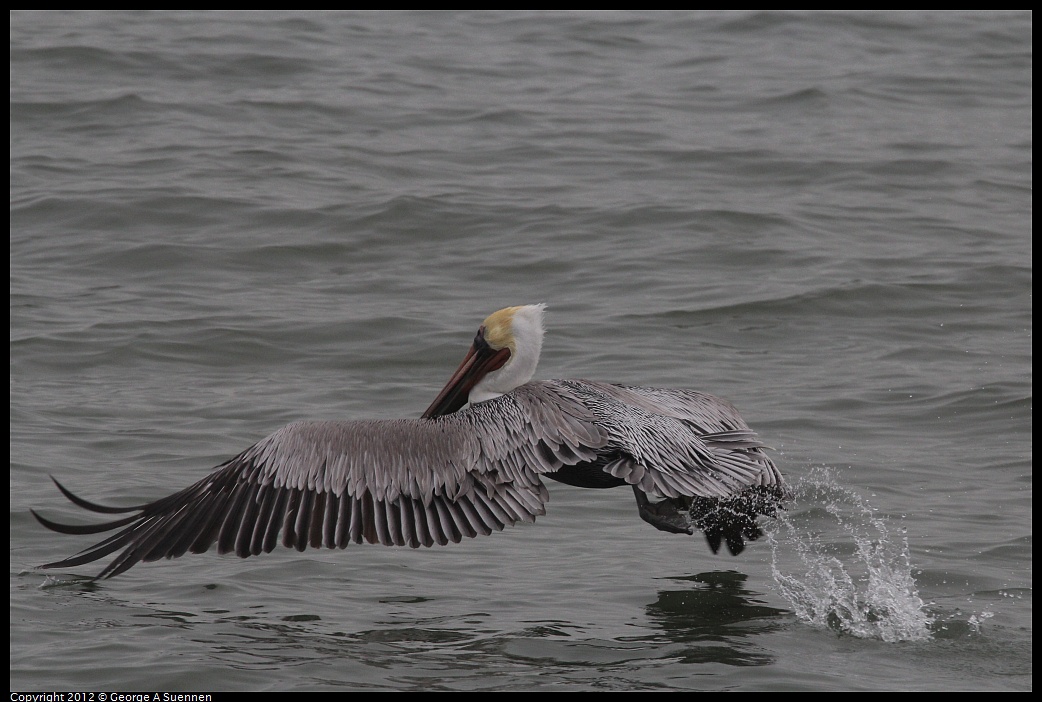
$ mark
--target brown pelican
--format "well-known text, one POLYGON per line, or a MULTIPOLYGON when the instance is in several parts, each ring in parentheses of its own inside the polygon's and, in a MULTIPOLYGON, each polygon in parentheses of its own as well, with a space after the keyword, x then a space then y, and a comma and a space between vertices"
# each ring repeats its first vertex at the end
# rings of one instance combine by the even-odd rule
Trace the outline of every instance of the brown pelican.
POLYGON ((783 479, 761 443, 730 403, 697 391, 624 386, 584 380, 529 381, 535 372, 543 339, 543 304, 503 308, 485 319, 460 367, 420 419, 298 422, 285 426, 220 466, 202 480, 170 496, 126 509, 97 505, 75 495, 55 480, 57 487, 73 503, 95 513, 132 515, 95 525, 63 525, 32 512, 44 527, 65 534, 117 533, 71 557, 40 567, 71 568, 123 550, 97 577, 114 577, 137 563, 207 551, 216 541, 219 554, 233 551, 241 557, 272 551, 280 540, 286 547, 344 547, 351 542, 418 547, 459 541, 542 515, 549 496, 541 477, 587 488, 632 487, 641 518, 662 531, 691 534, 693 527, 703 530, 714 553, 724 541, 733 555, 762 533, 756 522, 758 514, 773 515, 784 494, 783 479))

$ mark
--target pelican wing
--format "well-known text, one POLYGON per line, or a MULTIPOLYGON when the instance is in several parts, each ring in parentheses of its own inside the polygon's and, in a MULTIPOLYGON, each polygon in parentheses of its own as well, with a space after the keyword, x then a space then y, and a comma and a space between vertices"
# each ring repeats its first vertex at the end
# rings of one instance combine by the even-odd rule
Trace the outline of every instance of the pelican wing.
POLYGON ((131 516, 101 524, 80 526, 57 523, 33 513, 44 526, 61 533, 86 534, 122 529, 105 540, 69 558, 42 566, 48 568, 71 567, 94 561, 123 549, 97 577, 113 577, 140 562, 206 551, 216 542, 219 553, 234 552, 241 557, 272 551, 279 543, 303 551, 308 546, 333 548, 364 542, 416 547, 442 544, 489 533, 542 514, 549 495, 538 476, 578 461, 593 461, 608 439, 590 411, 566 389, 536 386, 448 415, 431 419, 337 422, 301 422, 288 425, 236 456, 190 487, 155 502, 131 508, 104 507, 78 497, 59 484, 60 490, 80 507, 100 513, 138 512, 131 516))
POLYGON ((603 469, 646 492, 671 497, 700 497, 729 499, 754 486, 781 486, 783 477, 764 451, 766 447, 746 424, 733 406, 725 400, 698 391, 624 386, 585 380, 550 381, 571 389, 594 415, 594 423, 607 433, 610 446, 615 448, 617 457, 603 469))

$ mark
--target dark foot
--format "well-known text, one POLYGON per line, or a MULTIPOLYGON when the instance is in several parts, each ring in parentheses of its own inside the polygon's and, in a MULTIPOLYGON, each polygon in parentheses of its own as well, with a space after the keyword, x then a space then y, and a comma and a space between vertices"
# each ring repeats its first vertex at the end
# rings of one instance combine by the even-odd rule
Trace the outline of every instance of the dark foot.
POLYGON ((753 541, 764 535, 757 521, 758 515, 775 516, 785 497, 783 489, 776 486, 754 486, 733 497, 724 499, 696 497, 691 500, 690 516, 693 526, 704 531, 710 547, 715 554, 724 542, 732 555, 737 555, 745 549, 747 541, 753 541))
POLYGON ((643 520, 660 530, 671 533, 692 534, 691 522, 688 513, 690 501, 683 498, 674 499, 668 498, 653 504, 648 498, 646 494, 634 486, 633 490, 637 502, 639 514, 643 520))

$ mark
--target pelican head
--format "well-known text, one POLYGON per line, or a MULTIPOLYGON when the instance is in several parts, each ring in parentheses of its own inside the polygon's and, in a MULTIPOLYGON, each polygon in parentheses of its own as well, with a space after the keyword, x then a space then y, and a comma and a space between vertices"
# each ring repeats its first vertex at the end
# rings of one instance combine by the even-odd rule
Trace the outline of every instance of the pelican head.
POLYGON ((539 358, 544 334, 543 319, 544 304, 507 307, 488 316, 479 328, 473 343, 464 360, 435 400, 422 416, 428 418, 453 413, 468 403, 474 403, 498 397, 529 381, 535 373, 539 358))

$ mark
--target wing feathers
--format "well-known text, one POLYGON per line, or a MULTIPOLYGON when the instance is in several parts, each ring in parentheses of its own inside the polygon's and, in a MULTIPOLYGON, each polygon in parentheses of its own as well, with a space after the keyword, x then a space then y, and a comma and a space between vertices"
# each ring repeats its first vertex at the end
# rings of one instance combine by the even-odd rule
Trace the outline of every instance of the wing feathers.
POLYGON ((79 535, 116 531, 113 535, 71 557, 41 567, 62 568, 85 564, 122 551, 97 577, 114 577, 139 562, 206 551, 216 544, 218 552, 244 557, 272 551, 279 542, 290 548, 344 548, 351 542, 427 548, 490 533, 543 514, 549 495, 539 476, 586 464, 648 492, 669 497, 729 498, 751 486, 781 486, 783 480, 759 441, 730 404, 704 394, 687 391, 624 387, 586 381, 548 381, 527 384, 508 394, 449 415, 429 419, 352 422, 303 422, 286 426, 229 461, 190 487, 151 503, 125 508, 100 505, 79 497, 55 480, 58 489, 74 504, 93 513, 130 515, 97 525, 71 525, 52 521, 32 512, 44 527, 59 533, 79 535))

